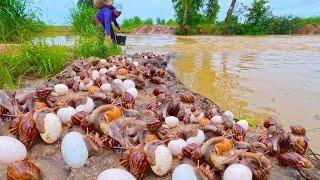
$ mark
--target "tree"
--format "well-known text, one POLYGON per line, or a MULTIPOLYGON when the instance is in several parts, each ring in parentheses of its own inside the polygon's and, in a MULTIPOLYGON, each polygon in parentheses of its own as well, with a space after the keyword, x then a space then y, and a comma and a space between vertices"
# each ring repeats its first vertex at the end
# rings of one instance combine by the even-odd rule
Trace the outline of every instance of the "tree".
POLYGON ((225 23, 228 24, 232 18, 233 13, 237 0, 232 0, 232 1, 228 10, 227 15, 225 19, 225 23))
POLYGON ((199 11, 203 4, 203 0, 172 0, 176 12, 177 20, 177 21, 181 29, 183 34, 187 34, 189 31, 191 26, 197 25, 200 20, 200 13, 199 11))
POLYGON ((88 6, 93 7, 93 0, 78 0, 78 4, 77 2, 78 6, 88 6))
POLYGON ((208 0, 207 5, 206 14, 208 19, 210 23, 214 23, 217 17, 217 15, 219 11, 220 7, 218 1, 219 0, 208 0))
POLYGON ((245 23, 248 28, 248 34, 266 34, 268 30, 268 28, 269 22, 272 17, 272 14, 270 5, 268 5, 269 1, 267 0, 254 0, 254 1, 250 7, 245 6, 245 8, 247 12, 245 15, 246 18, 245 23))

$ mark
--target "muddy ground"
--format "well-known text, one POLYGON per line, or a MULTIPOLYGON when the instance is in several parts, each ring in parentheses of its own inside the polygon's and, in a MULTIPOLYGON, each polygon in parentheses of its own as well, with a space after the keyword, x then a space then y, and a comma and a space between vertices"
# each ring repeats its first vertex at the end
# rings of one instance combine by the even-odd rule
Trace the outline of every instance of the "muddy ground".
MULTIPOLYGON (((70 129, 64 127, 63 132, 58 142, 51 145, 46 144, 38 137, 31 150, 29 150, 27 158, 36 164, 41 170, 43 180, 60 180, 64 179, 73 180, 94 180, 104 170, 115 167, 122 168, 116 161, 117 153, 111 150, 105 150, 100 156, 90 156, 84 167, 77 169, 69 168, 64 161, 61 154, 60 149, 61 142, 65 134, 72 130, 77 131, 81 131, 76 127, 70 129)), ((271 173, 268 177, 272 180, 285 180, 302 179, 298 172, 292 168, 280 167, 276 159, 270 157, 273 163, 273 167, 271 173)), ((176 94, 182 91, 188 91, 185 86, 181 83, 170 69, 167 69, 166 82, 167 87, 172 94, 176 94)), ((172 167, 172 171, 163 177, 156 177, 149 167, 144 179, 171 179, 171 173, 178 164, 185 163, 189 163, 195 166, 191 161, 186 158, 181 160, 174 157, 174 164, 172 167)), ((145 104, 151 101, 151 89, 156 85, 149 83, 146 91, 141 92, 135 104, 145 104)), ((217 105, 210 100, 198 94, 194 93, 196 100, 196 104, 200 106, 203 109, 218 107, 217 105)), ((63 71, 51 80, 48 84, 53 84, 61 82, 63 79, 65 74, 69 71, 70 66, 63 71)), ((320 162, 312 161, 316 165, 314 169, 309 170, 315 179, 319 179, 320 162)), ((248 138, 256 138, 260 131, 258 128, 251 127, 247 135, 248 138)), ((0 179, 6 179, 6 164, 0 164, 0 179)), ((0 135, 8 134, 4 124, 1 122, 0 135)), ((153 62, 159 67, 165 68, 169 61, 167 62, 153 62)), ((176 129, 185 126, 181 121, 180 124, 176 129)))

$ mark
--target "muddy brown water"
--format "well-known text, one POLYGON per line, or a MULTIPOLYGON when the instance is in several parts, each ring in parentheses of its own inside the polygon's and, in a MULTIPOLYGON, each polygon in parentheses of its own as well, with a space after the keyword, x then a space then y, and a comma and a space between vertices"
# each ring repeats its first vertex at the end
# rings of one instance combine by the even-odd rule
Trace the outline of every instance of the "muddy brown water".
POLYGON ((311 140, 311 147, 319 152, 320 148, 320 104, 320 36, 275 36, 253 37, 233 36, 229 37, 213 36, 204 36, 182 37, 163 35, 152 36, 129 36, 127 44, 127 52, 132 54, 132 51, 147 50, 159 52, 171 52, 175 53, 175 60, 173 64, 173 68, 178 77, 189 89, 202 95, 210 99, 224 109, 233 111, 237 117, 259 121, 263 120, 270 116, 275 116, 279 118, 284 126, 289 127, 289 125, 298 124, 302 125, 308 130, 308 136, 311 140))

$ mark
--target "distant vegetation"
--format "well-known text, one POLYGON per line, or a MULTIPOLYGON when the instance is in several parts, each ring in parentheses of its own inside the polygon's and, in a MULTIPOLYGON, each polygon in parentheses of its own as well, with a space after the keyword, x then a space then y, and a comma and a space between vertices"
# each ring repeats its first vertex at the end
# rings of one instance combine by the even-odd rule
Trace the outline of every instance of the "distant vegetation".
POLYGON ((178 24, 177 34, 209 34, 213 35, 226 34, 249 35, 285 34, 294 34, 299 29, 305 26, 305 25, 313 23, 320 24, 320 16, 307 18, 302 18, 289 15, 285 16, 276 16, 272 14, 272 11, 268 0, 254 0, 252 4, 249 6, 240 5, 236 11, 235 8, 238 0, 230 0, 231 3, 225 18, 224 21, 217 21, 217 15, 219 11, 219 4, 218 0, 172 0, 177 15, 176 20, 178 24))
POLYGON ((5 42, 20 42, 25 39, 30 38, 36 33, 43 31, 45 24, 37 19, 34 12, 32 12, 29 6, 29 1, 25 0, 1 0, 0 3, 0 41, 5 42))

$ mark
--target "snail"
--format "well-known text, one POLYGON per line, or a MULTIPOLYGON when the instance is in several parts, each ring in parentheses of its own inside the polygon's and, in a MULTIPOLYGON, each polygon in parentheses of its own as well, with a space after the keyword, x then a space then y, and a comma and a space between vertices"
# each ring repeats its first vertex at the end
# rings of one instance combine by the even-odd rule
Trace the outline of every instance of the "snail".
POLYGON ((10 122, 9 129, 12 134, 17 135, 19 140, 28 148, 29 148, 32 146, 33 142, 36 137, 38 133, 36 128, 36 124, 34 121, 32 116, 30 112, 19 116, 10 122))
POLYGON ((33 118, 36 123, 37 130, 39 131, 41 137, 46 143, 51 144, 57 141, 60 136, 62 130, 62 126, 61 122, 59 118, 51 109, 47 108, 43 108, 43 109, 38 110, 33 114, 33 118))
POLYGON ((191 158, 193 162, 198 163, 201 161, 202 161, 201 149, 199 145, 192 143, 194 144, 188 144, 187 146, 183 147, 182 152, 182 154, 186 157, 191 158))
POLYGON ((7 168, 7 180, 28 179, 33 180, 39 180, 41 179, 40 170, 35 164, 27 160, 23 160, 25 161, 14 162, 9 164, 7 168))
POLYGON ((160 142, 161 141, 153 140, 155 141, 151 141, 145 144, 144 149, 148 157, 148 161, 150 164, 152 170, 155 174, 159 176, 163 176, 168 173, 172 166, 172 155, 169 149, 160 142))
POLYGON ((76 112, 80 112, 83 111, 89 113, 91 113, 94 108, 95 105, 93 99, 88 97, 86 99, 85 97, 85 102, 84 102, 81 104, 77 106, 76 107, 76 112))
POLYGON ((75 111, 77 110, 72 107, 69 106, 64 108, 59 108, 58 112, 57 110, 57 115, 60 119, 62 123, 66 124, 71 123, 71 117, 78 112, 75 111))
POLYGON ((54 90, 57 94, 61 96, 66 94, 68 91, 68 87, 66 85, 62 84, 58 84, 54 86, 54 90))
POLYGON ((203 131, 198 129, 196 135, 194 136, 192 136, 187 139, 187 143, 190 144, 194 143, 200 146, 204 142, 205 138, 205 136, 203 131))
POLYGON ((90 116, 90 123, 94 125, 96 129, 102 132, 107 132, 107 124, 119 118, 122 114, 122 113, 119 107, 118 107, 114 105, 110 104, 108 105, 104 105, 99 107, 94 110, 90 116))

